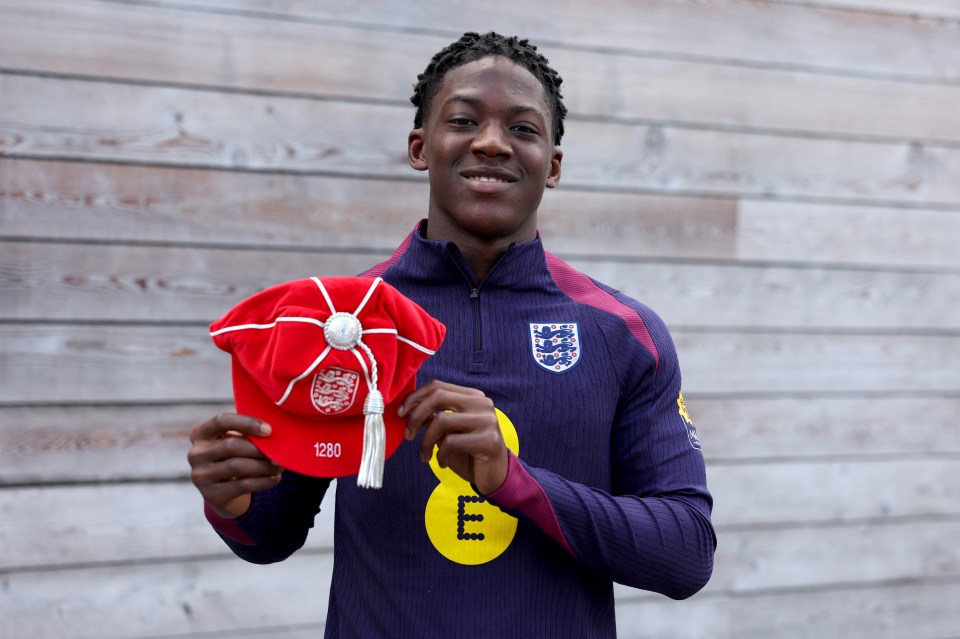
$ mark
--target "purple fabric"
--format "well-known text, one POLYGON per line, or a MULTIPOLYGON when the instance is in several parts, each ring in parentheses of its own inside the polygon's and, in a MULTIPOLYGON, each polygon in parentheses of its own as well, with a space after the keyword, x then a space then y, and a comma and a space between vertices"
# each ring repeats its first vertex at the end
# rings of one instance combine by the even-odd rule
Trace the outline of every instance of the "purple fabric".
POLYGON ((496 491, 486 497, 504 509, 518 511, 531 520, 567 551, 574 554, 572 549, 564 537, 555 511, 542 487, 526 471, 517 457, 511 454, 509 458, 508 475, 502 486, 496 491))
POLYGON ((205 517, 214 529, 219 533, 242 545, 251 546, 256 543, 250 536, 235 520, 222 517, 209 504, 205 503, 204 508, 205 517))
MULTIPOLYGON (((483 282, 475 282, 461 252, 451 243, 426 240, 416 230, 387 262, 372 269, 447 326, 447 340, 417 375, 421 384, 433 378, 482 390, 511 423, 519 443, 506 484, 488 501, 517 520, 503 551, 473 564, 450 559, 428 532, 425 516, 440 499, 454 512, 449 544, 469 550, 493 543, 496 517, 476 515, 482 501, 468 486, 442 491, 441 477, 419 459, 418 442, 405 443, 387 462, 382 490, 358 489, 351 477, 337 481, 334 563, 326 629, 326 637, 534 637, 607 638, 615 636, 613 581, 680 599, 696 593, 710 578, 716 541, 710 519, 712 505, 699 440, 678 409, 681 379, 675 349, 665 325, 649 308, 578 272, 544 250, 540 241, 512 245, 483 282), (566 359, 551 359, 546 367, 534 326, 574 327, 563 343, 566 359)), ((240 557, 261 564, 285 559, 303 545, 328 483, 287 472, 277 488, 255 495, 250 510, 235 521, 255 545, 239 543, 231 529, 220 530, 225 541, 240 557)))

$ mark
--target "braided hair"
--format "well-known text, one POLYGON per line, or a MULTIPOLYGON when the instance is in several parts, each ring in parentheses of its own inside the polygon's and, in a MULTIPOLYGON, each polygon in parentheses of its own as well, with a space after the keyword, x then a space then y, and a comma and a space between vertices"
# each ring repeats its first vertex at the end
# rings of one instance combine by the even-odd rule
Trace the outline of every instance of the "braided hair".
POLYGON ((559 145, 564 131, 563 120, 567 113, 560 90, 562 78, 548 63, 548 59, 538 52, 536 47, 527 40, 512 36, 507 37, 491 31, 482 35, 475 32, 467 32, 457 41, 444 48, 434 55, 424 72, 418 75, 418 80, 414 87, 414 94, 410 99, 416 108, 414 128, 422 128, 428 104, 438 91, 445 76, 448 72, 465 64, 493 55, 504 57, 523 67, 536 77, 543 87, 553 115, 553 143, 559 145))

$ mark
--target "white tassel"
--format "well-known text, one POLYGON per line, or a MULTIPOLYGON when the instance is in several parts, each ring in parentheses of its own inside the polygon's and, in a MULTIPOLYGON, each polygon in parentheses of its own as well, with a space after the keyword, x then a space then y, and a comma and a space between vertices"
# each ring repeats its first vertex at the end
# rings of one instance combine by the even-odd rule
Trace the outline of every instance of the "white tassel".
POLYGON ((365 488, 374 488, 378 489, 382 487, 385 457, 386 437, 383 415, 385 407, 382 395, 378 390, 371 390, 364 403, 364 437, 361 461, 357 481, 358 486, 365 488))

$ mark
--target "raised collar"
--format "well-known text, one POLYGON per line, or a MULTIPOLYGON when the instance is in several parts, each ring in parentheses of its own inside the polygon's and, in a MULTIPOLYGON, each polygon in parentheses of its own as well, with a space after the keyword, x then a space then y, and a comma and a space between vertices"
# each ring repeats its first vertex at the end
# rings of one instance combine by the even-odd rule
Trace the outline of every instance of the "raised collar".
MULTIPOLYGON (((532 286, 542 286, 552 279, 546 266, 545 254, 539 233, 533 241, 512 243, 492 268, 483 282, 476 281, 465 258, 457 245, 449 240, 431 240, 423 236, 426 220, 421 220, 407 239, 404 255, 413 261, 410 265, 422 278, 439 283, 459 282, 470 288, 528 288, 532 286)), ((403 268, 399 261, 396 266, 403 268)))

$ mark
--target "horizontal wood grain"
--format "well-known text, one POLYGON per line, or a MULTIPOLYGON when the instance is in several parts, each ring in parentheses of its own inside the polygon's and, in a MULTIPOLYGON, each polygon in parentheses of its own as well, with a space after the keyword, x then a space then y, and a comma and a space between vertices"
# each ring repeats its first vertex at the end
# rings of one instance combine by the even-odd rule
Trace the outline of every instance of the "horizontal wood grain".
POLYGON ((922 576, 930 578, 960 578, 960 551, 952 541, 960 532, 960 520, 938 522, 926 521, 829 528, 780 530, 720 531, 713 577, 704 590, 704 594, 754 593, 765 590, 774 590, 828 588, 836 584, 853 583, 879 583, 913 579, 922 576))
MULTIPOLYGON (((5 238, 83 240, 109 240, 118 242, 301 247, 312 249, 377 249, 391 252, 426 214, 429 194, 426 182, 297 175, 278 175, 181 168, 0 158, 0 220, 5 238)), ((575 191, 563 188, 548 191, 540 208, 540 228, 553 251, 638 257, 657 256, 704 258, 734 258, 737 241, 737 202, 732 199, 575 191)))
POLYGON ((821 397, 797 399, 793 398, 716 399, 685 394, 686 405, 695 423, 708 463, 715 461, 726 463, 746 459, 880 455, 914 455, 928 453, 957 454, 960 450, 960 430, 954 427, 956 415, 960 414, 960 397, 946 398, 896 397, 854 398, 821 397))
MULTIPOLYGON (((210 321, 255 292, 277 283, 312 276, 354 275, 389 257, 390 252, 251 251, 214 249, 0 242, 0 293, 8 303, 0 309, 0 320, 116 321, 210 321)), ((730 326, 885 329, 955 329, 960 315, 960 273, 929 273, 747 266, 729 266, 621 261, 612 259, 571 260, 571 265, 656 309, 670 325, 730 326)))
POLYGON ((951 336, 902 336, 878 334, 825 334, 709 333, 673 330, 686 387, 691 392, 731 393, 768 392, 792 392, 842 394, 846 392, 890 392, 900 394, 913 391, 954 392, 960 381, 960 371, 955 364, 960 356, 958 339, 951 336))
MULTIPOLYGON (((407 103, 413 81, 429 60, 451 37, 408 33, 403 37, 385 37, 381 31, 353 28, 337 23, 300 22, 247 14, 226 15, 160 7, 51 1, 6 7, 4 26, 0 27, 0 55, 6 67, 28 72, 71 74, 158 83, 190 84, 244 91, 273 91, 407 103), (339 63, 304 66, 301 60, 323 60, 335 56, 339 63), (166 46, 171 33, 176 37, 177 47, 166 46)), ((564 100, 574 116, 640 118, 713 127, 754 127, 844 135, 867 135, 960 141, 960 126, 951 107, 960 99, 960 86, 914 83, 906 91, 902 81, 842 76, 797 70, 747 68, 721 60, 701 62, 665 58, 643 52, 584 51, 559 41, 543 49, 564 78, 564 100)), ((285 12, 316 9, 279 4, 235 3, 236 8, 285 12)), ((551 14, 562 21, 567 15, 563 7, 551 6, 551 14)))
POLYGON ((657 126, 638 126, 616 123, 578 123, 564 140, 564 177, 566 184, 580 188, 625 189, 784 198, 826 198, 859 201, 954 205, 957 187, 948 178, 954 150, 929 148, 919 144, 890 144, 737 134, 725 131, 690 130, 657 126))
POLYGON ((55 637, 113 639, 168 637, 216 632, 222 636, 243 636, 248 628, 265 632, 311 626, 321 635, 328 598, 332 556, 328 554, 307 554, 297 559, 266 566, 251 565, 232 556, 216 560, 126 565, 7 574, 3 576, 4 588, 0 633, 9 637, 55 637))
MULTIPOLYGON (((372 248, 392 251, 427 212, 428 190, 427 182, 238 172, 75 162, 52 162, 0 157, 0 219, 5 237, 111 240, 125 242, 175 243, 320 248, 372 248)), ((726 205, 728 219, 732 213, 732 204, 726 205)), ((713 201, 700 204, 704 210, 713 201)), ((682 208, 694 208, 687 201, 682 208)))
MULTIPOLYGON (((908 16, 960 18, 960 6, 953 0, 787 0, 791 4, 809 5, 813 7, 832 7, 841 10, 858 9, 866 11, 882 13, 886 12, 908 16)), ((771 0, 775 3, 780 0, 771 0)))
POLYGON ((736 254, 743 259, 824 262, 839 264, 881 264, 894 267, 940 266, 954 268, 960 265, 960 254, 955 247, 960 234, 960 215, 953 211, 909 210, 885 207, 815 205, 806 203, 769 202, 758 200, 741 200, 738 204, 738 238, 736 254))
POLYGON ((490 1, 480 17, 461 1, 452 6, 444 0, 434 0, 401 7, 387 0, 344 5, 298 0, 191 0, 189 5, 270 12, 286 17, 305 17, 364 24, 399 31, 422 29, 448 31, 452 40, 465 30, 484 31, 491 30, 528 37, 548 48, 560 44, 572 47, 624 50, 636 55, 703 59, 744 64, 812 68, 856 74, 905 75, 938 81, 960 78, 960 70, 952 57, 957 45, 951 25, 934 20, 915 20, 904 17, 873 15, 859 11, 840 11, 745 0, 723 0, 712 2, 662 2, 647 0, 626 3, 612 0, 586 4, 571 1, 562 3, 490 1), (899 55, 888 55, 894 49, 899 55))
MULTIPOLYGON (((276 96, 242 95, 161 87, 148 87, 0 74, 0 106, 8 115, 0 127, 0 145, 5 153, 25 157, 102 160, 264 171, 285 171, 405 179, 424 178, 408 166, 405 147, 411 114, 407 107, 320 101, 276 96), (70 111, 50 106, 70 102, 70 111)), ((840 141, 620 123, 576 122, 564 138, 563 184, 578 189, 622 189, 681 194, 789 198, 816 198, 956 207, 960 201, 960 149, 928 147, 917 143, 840 141)))
POLYGON ((0 319, 6 319, 8 313, 25 318, 104 321, 114 322, 128 320, 202 322, 220 317, 241 300, 274 284, 307 277, 354 275, 389 257, 390 253, 323 253, 307 250, 275 252, 186 248, 180 249, 89 245, 25 244, 0 242, 0 291, 10 305, 0 312, 0 319))
MULTIPOLYGON (((234 558, 201 562, 120 566, 6 575, 5 615, 0 620, 0 629, 10 636, 86 637, 82 629, 96 628, 101 639, 167 636, 199 637, 216 629, 228 636, 284 637, 308 627, 321 634, 329 590, 330 555, 310 554, 270 566, 252 566, 234 558)), ((954 603, 960 594, 960 585, 954 581, 922 581, 884 585, 851 584, 837 590, 757 593, 751 596, 698 596, 680 603, 649 595, 618 603, 618 636, 647 639, 697 637, 708 627, 711 637, 730 639, 769 637, 804 639, 814 636, 877 637, 900 639, 902 624, 909 624, 912 639, 943 639, 955 628, 958 618, 954 603)))
MULTIPOLYGON (((0 491, 0 510, 6 514, 0 526, 0 540, 7 551, 0 560, 0 573, 21 572, 46 567, 84 564, 129 563, 231 554, 229 550, 204 517, 202 497, 190 482, 32 488, 10 488, 0 491)), ((315 550, 333 547, 333 490, 329 490, 305 548, 315 550)))
POLYGON ((407 102, 416 79, 434 52, 450 41, 447 37, 409 34, 405 37, 390 37, 354 27, 179 10, 174 6, 144 6, 114 2, 43 0, 28 5, 10 0, 0 0, 5 19, 0 29, 0 50, 5 68, 28 71, 265 91, 274 91, 407 102))
POLYGON ((713 639, 809 639, 817 637, 841 637, 853 639, 938 639, 954 636, 960 617, 955 603, 960 596, 960 583, 954 580, 942 582, 909 581, 878 586, 849 584, 842 587, 815 591, 762 592, 750 597, 696 597, 688 601, 676 602, 650 597, 640 601, 619 603, 617 610, 618 637, 625 639, 688 639, 694 637, 709 637, 713 639))
MULTIPOLYGON (((0 358, 6 371, 0 387, 0 404, 101 402, 202 401, 230 401, 229 356, 215 348, 204 325, 166 326, 133 326, 33 325, 0 324, 0 358)), ((960 339, 940 335, 844 334, 719 333, 675 330, 674 335, 688 393, 782 393, 917 392, 948 393, 957 390, 960 373, 955 364, 960 358, 960 339)))
POLYGON ((213 346, 206 326, 185 326, 148 329, 108 325, 61 327, 46 326, 18 327, 0 325, 0 356, 4 372, 2 400, 8 403, 58 403, 135 401, 154 400, 167 401, 216 400, 227 403, 231 397, 229 375, 230 357, 213 346))
POLYGON ((886 79, 850 77, 793 70, 747 68, 741 66, 657 59, 557 49, 548 53, 552 64, 564 77, 564 101, 570 112, 569 128, 577 127, 582 118, 639 120, 681 127, 759 131, 773 130, 795 135, 836 136, 845 139, 864 137, 916 139, 936 144, 953 144, 960 130, 951 113, 960 91, 957 85, 912 84, 886 79))
POLYGON ((960 300, 954 293, 960 289, 960 274, 931 274, 808 268, 635 263, 612 260, 574 260, 570 262, 576 268, 650 306, 660 314, 669 326, 744 327, 796 329, 819 328, 844 328, 868 331, 874 329, 955 329, 960 315, 960 300))
POLYGON ((121 481, 184 478, 190 473, 186 457, 190 446, 189 433, 193 428, 222 411, 234 412, 232 401, 220 404, 104 406, 45 406, 0 408, 0 485, 121 481))
MULTIPOLYGON (((861 578, 888 579, 928 574, 960 574, 960 560, 951 544, 960 514, 960 482, 953 471, 956 461, 932 458, 907 461, 788 462, 776 464, 707 465, 725 574, 717 577, 716 589, 755 589, 854 581, 861 578), (813 553, 819 540, 824 544, 803 569, 803 553, 813 553), (891 551, 870 556, 870 547, 889 547, 891 551), (892 550, 906 539, 913 540, 901 550, 892 550), (841 562, 843 555, 860 557, 855 561, 841 562), (792 538, 786 547, 777 547, 792 538)), ((0 524, 0 537, 7 552, 0 561, 0 572, 20 572, 44 567, 167 560, 228 552, 204 520, 201 497, 188 481, 63 486, 7 487, 0 491, 0 505, 5 515, 0 524)), ((332 546, 333 489, 329 491, 307 548, 322 549, 332 546)))
MULTIPOLYGON (((718 463, 729 465, 767 460, 845 458, 888 456, 892 458, 934 456, 960 453, 960 430, 952 427, 960 409, 960 398, 837 398, 715 399, 686 394, 686 403, 696 425, 709 468, 718 463)), ((0 485, 143 480, 185 477, 189 469, 186 461, 190 429, 221 411, 233 411, 231 403, 194 405, 68 406, 0 407, 0 485)))
MULTIPOLYGON (((222 171, 0 158, 0 220, 5 238, 96 240, 172 243, 392 250, 425 213, 428 191, 425 183, 299 175, 268 175, 222 171)), ((538 220, 547 247, 556 253, 644 258, 732 259, 903 267, 960 268, 960 257, 953 238, 960 236, 960 213, 949 211, 652 195, 639 193, 587 192, 562 188, 546 192, 538 220)))
POLYGON ((798 525, 807 523, 878 521, 887 517, 923 517, 960 514, 960 478, 955 478, 956 459, 929 459, 825 462, 788 462, 772 464, 707 465, 708 484, 715 497, 713 519, 719 527, 741 527, 759 524, 798 525))
MULTIPOLYGON (((9 488, 0 492, 0 507, 5 514, 0 524, 0 540, 7 551, 0 560, 0 573, 8 574, 86 565, 198 560, 231 554, 204 518, 200 495, 189 482, 34 488, 9 488)), ((915 508, 911 503, 923 488, 907 483, 900 491, 889 490, 889 513, 868 525, 822 525, 827 503, 821 509, 795 513, 794 525, 776 528, 741 525, 733 530, 721 511, 716 518, 719 539, 714 576, 704 591, 712 594, 823 587, 838 583, 883 582, 920 577, 960 577, 960 551, 953 542, 960 530, 960 512, 919 520, 895 518, 915 508), (801 517, 817 522, 817 526, 799 525, 801 517)), ((327 551, 333 547, 334 489, 330 488, 303 550, 287 561, 297 561, 306 554, 327 551)), ((726 482, 722 470, 711 489, 718 505, 733 499, 732 491, 740 487, 726 482)), ((757 485, 752 496, 759 505, 767 505, 778 497, 757 485)), ((635 591, 618 586, 618 593, 637 596, 635 591)), ((867 474, 855 466, 849 477, 867 474)), ((750 470, 756 478, 764 471, 756 466, 750 470)), ((794 479, 806 480, 798 471, 794 479)))

